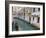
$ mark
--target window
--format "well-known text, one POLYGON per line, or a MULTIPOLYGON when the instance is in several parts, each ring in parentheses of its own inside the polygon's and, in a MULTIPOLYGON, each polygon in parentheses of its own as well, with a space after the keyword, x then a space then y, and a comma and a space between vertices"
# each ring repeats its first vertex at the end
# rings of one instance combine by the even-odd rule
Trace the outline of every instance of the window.
POLYGON ((34 22, 34 18, 33 16, 33 20, 34 22))
POLYGON ((39 23, 40 17, 38 17, 38 19, 37 23, 39 23))
POLYGON ((38 8, 38 11, 40 11, 40 8, 38 8))
POLYGON ((35 8, 33 8, 33 12, 35 12, 35 8))

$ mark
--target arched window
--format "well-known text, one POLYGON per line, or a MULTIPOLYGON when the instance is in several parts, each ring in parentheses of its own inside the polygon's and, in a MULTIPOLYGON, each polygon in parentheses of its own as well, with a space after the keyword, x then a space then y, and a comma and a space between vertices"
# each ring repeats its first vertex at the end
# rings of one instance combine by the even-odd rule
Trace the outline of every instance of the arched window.
POLYGON ((33 12, 35 12, 35 8, 33 8, 33 12))

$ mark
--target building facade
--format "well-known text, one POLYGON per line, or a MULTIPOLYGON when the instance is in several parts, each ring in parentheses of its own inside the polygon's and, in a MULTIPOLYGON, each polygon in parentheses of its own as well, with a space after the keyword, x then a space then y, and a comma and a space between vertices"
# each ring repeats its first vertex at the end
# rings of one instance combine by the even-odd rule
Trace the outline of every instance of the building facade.
POLYGON ((31 24, 33 24, 39 28, 40 28, 40 8, 33 8, 32 11, 31 18, 31 22, 30 20, 31 24))

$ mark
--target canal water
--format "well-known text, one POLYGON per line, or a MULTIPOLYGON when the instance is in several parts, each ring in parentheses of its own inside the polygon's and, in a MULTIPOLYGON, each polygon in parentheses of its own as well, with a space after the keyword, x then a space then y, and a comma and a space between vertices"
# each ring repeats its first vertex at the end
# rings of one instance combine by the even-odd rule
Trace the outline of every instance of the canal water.
POLYGON ((16 24, 13 24, 12 27, 12 31, 25 31, 34 30, 38 30, 40 29, 34 26, 28 22, 19 18, 13 18, 15 19, 14 23, 17 23, 17 27, 16 29, 16 24), (16 30, 17 29, 19 30, 16 30))

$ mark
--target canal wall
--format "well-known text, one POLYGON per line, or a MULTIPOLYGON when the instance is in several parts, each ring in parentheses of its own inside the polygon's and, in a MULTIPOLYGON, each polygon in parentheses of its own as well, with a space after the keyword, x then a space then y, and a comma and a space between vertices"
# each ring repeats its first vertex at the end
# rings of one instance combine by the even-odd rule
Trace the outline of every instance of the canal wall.
POLYGON ((33 25, 34 26, 38 28, 40 28, 40 24, 38 23, 32 23, 33 25))

